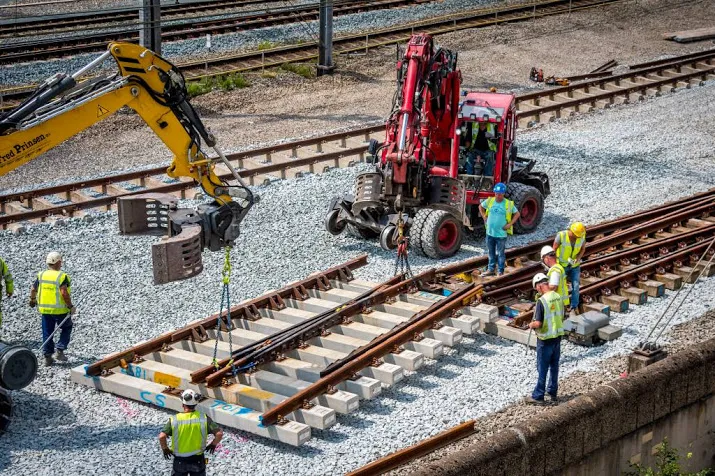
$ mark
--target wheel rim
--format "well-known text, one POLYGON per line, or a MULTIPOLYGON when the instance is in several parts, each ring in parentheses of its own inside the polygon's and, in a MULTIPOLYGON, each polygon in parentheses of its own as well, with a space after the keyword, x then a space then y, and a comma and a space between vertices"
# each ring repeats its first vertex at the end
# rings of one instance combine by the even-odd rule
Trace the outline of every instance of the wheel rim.
POLYGON ((437 241, 439 246, 441 250, 448 250, 452 248, 457 241, 458 237, 458 229, 455 223, 451 221, 447 221, 442 224, 438 231, 437 241))
POLYGON ((522 205, 520 213, 520 220, 522 225, 528 227, 533 225, 538 215, 538 205, 537 201, 533 198, 528 198, 522 205))

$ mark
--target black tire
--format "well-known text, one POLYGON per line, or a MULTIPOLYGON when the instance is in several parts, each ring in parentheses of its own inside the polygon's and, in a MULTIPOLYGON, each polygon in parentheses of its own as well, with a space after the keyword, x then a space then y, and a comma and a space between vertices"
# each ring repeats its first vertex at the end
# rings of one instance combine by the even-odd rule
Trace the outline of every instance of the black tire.
POLYGON ((397 227, 394 225, 389 225, 384 227, 379 237, 380 245, 383 250, 388 251, 394 250, 398 246, 393 242, 397 232, 397 227))
POLYGON ((340 209, 335 209, 330 211, 326 214, 325 221, 325 227, 327 231, 331 234, 336 236, 341 234, 344 230, 346 225, 346 221, 342 221, 342 223, 338 222, 338 218, 340 213, 340 209))
POLYGON ((416 214, 412 219, 412 223, 410 227, 408 235, 410 238, 409 245, 410 249, 417 251, 418 254, 425 255, 423 248, 422 250, 421 237, 422 231, 430 214, 436 210, 428 208, 423 208, 418 210, 416 214))
POLYGON ((424 252, 429 258, 440 259, 450 257, 457 253, 461 246, 463 238, 463 224, 455 217, 451 214, 443 210, 434 210, 428 217, 421 234, 421 244, 424 252))
POLYGON ((356 238, 365 239, 373 239, 377 237, 378 233, 368 228, 362 228, 357 226, 352 223, 348 223, 346 227, 348 234, 356 238))
POLYGON ((479 203, 474 204, 470 205, 471 209, 470 214, 470 219, 472 226, 472 230, 471 235, 474 239, 479 240, 485 238, 486 234, 486 229, 484 221, 481 216, 479 212, 479 203))
POLYGON ((541 222, 544 210, 544 198, 540 192, 534 187, 520 183, 513 182, 508 184, 506 193, 506 197, 514 202, 517 209, 522 215, 518 221, 514 224, 514 232, 517 234, 524 234, 529 233, 535 230, 541 222))

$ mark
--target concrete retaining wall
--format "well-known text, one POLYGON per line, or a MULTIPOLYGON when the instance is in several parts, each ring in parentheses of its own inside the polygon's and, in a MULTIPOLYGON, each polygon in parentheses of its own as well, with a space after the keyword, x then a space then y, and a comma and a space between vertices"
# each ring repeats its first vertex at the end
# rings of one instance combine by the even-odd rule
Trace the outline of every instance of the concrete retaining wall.
POLYGON ((575 475, 618 474, 629 468, 629 462, 639 462, 646 465, 654 464, 654 447, 666 437, 673 446, 680 449, 682 455, 692 451, 693 457, 684 468, 692 470, 715 466, 715 338, 650 366, 623 379, 617 380, 496 434, 487 441, 476 443, 425 466, 419 474, 429 475, 539 475, 562 474, 575 475))

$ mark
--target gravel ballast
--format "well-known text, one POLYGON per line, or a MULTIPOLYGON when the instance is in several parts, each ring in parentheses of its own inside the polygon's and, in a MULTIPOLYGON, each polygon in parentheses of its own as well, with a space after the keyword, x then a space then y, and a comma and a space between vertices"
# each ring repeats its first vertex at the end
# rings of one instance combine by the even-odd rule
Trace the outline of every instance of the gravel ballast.
MULTIPOLYGON (((57 249, 66 255, 66 269, 74 278, 73 291, 77 299, 88 293, 76 322, 67 365, 40 369, 37 379, 27 389, 13 393, 19 411, 9 433, 0 439, 0 471, 6 474, 41 474, 51 466, 55 474, 155 474, 169 471, 157 447, 156 436, 169 413, 70 383, 68 369, 216 312, 220 296, 220 255, 205 254, 206 272, 194 279, 155 288, 151 283, 150 237, 119 237, 114 215, 102 215, 89 224, 75 219, 64 226, 37 225, 22 236, 2 233, 0 251, 14 274, 18 294, 4 303, 3 339, 37 348, 40 343, 39 316, 27 306, 29 287, 47 252, 57 249)), ((519 135, 520 155, 538 159, 538 169, 548 172, 553 186, 541 228, 535 234, 513 238, 510 247, 551 236, 575 218, 591 224, 711 188, 715 182, 712 170, 715 85, 711 82, 699 88, 546 127, 519 135)), ((466 420, 488 414, 522 398, 535 383, 534 353, 525 354, 523 346, 482 334, 469 337, 438 361, 432 361, 372 402, 362 402, 358 413, 338 418, 338 424, 326 432, 315 431, 313 440, 297 449, 229 429, 225 447, 210 463, 210 473, 232 473, 238 468, 250 474, 338 474, 466 420)), ((277 183, 257 189, 263 199, 246 218, 235 254, 231 296, 236 303, 368 251, 371 264, 356 273, 359 278, 381 281, 393 274, 394 254, 382 252, 377 242, 361 242, 347 236, 333 237, 322 229, 324 208, 333 194, 349 190, 361 166, 277 183)), ((615 316, 614 323, 625 328, 624 337, 601 347, 587 349, 564 344, 562 376, 585 370, 597 370, 604 358, 626 354, 643 336, 648 326, 667 305, 667 297, 615 316)), ((715 301, 715 279, 700 282, 674 322, 683 322, 703 314, 715 301)), ((468 240, 453 261, 484 253, 483 241, 468 240)), ((436 265, 434 261, 414 256, 410 259, 415 271, 436 265)))

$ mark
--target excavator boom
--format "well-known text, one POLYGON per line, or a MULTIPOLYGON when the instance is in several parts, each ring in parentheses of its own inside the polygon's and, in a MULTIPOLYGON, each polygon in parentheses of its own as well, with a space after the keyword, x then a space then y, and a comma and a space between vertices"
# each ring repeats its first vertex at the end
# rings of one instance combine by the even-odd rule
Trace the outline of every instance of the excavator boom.
POLYGON ((30 98, 0 118, 0 176, 5 174, 35 158, 126 106, 134 110, 175 155, 166 173, 172 178, 191 177, 213 201, 193 209, 180 209, 174 197, 156 194, 136 195, 118 200, 120 233, 168 233, 167 237, 153 246, 154 282, 159 284, 191 277, 202 271, 201 252, 205 247, 215 251, 233 245, 239 234, 239 225, 254 202, 253 195, 216 144, 216 139, 205 127, 189 102, 183 76, 175 66, 160 56, 140 46, 126 43, 110 43, 106 53, 72 75, 58 74, 46 80, 30 98), (112 56, 116 62, 119 70, 115 75, 96 77, 78 83, 80 77, 112 56), (214 171, 216 161, 222 161, 233 173, 236 183, 230 184, 220 180, 214 171), (213 148, 218 158, 209 158, 205 151, 206 146, 213 148))

